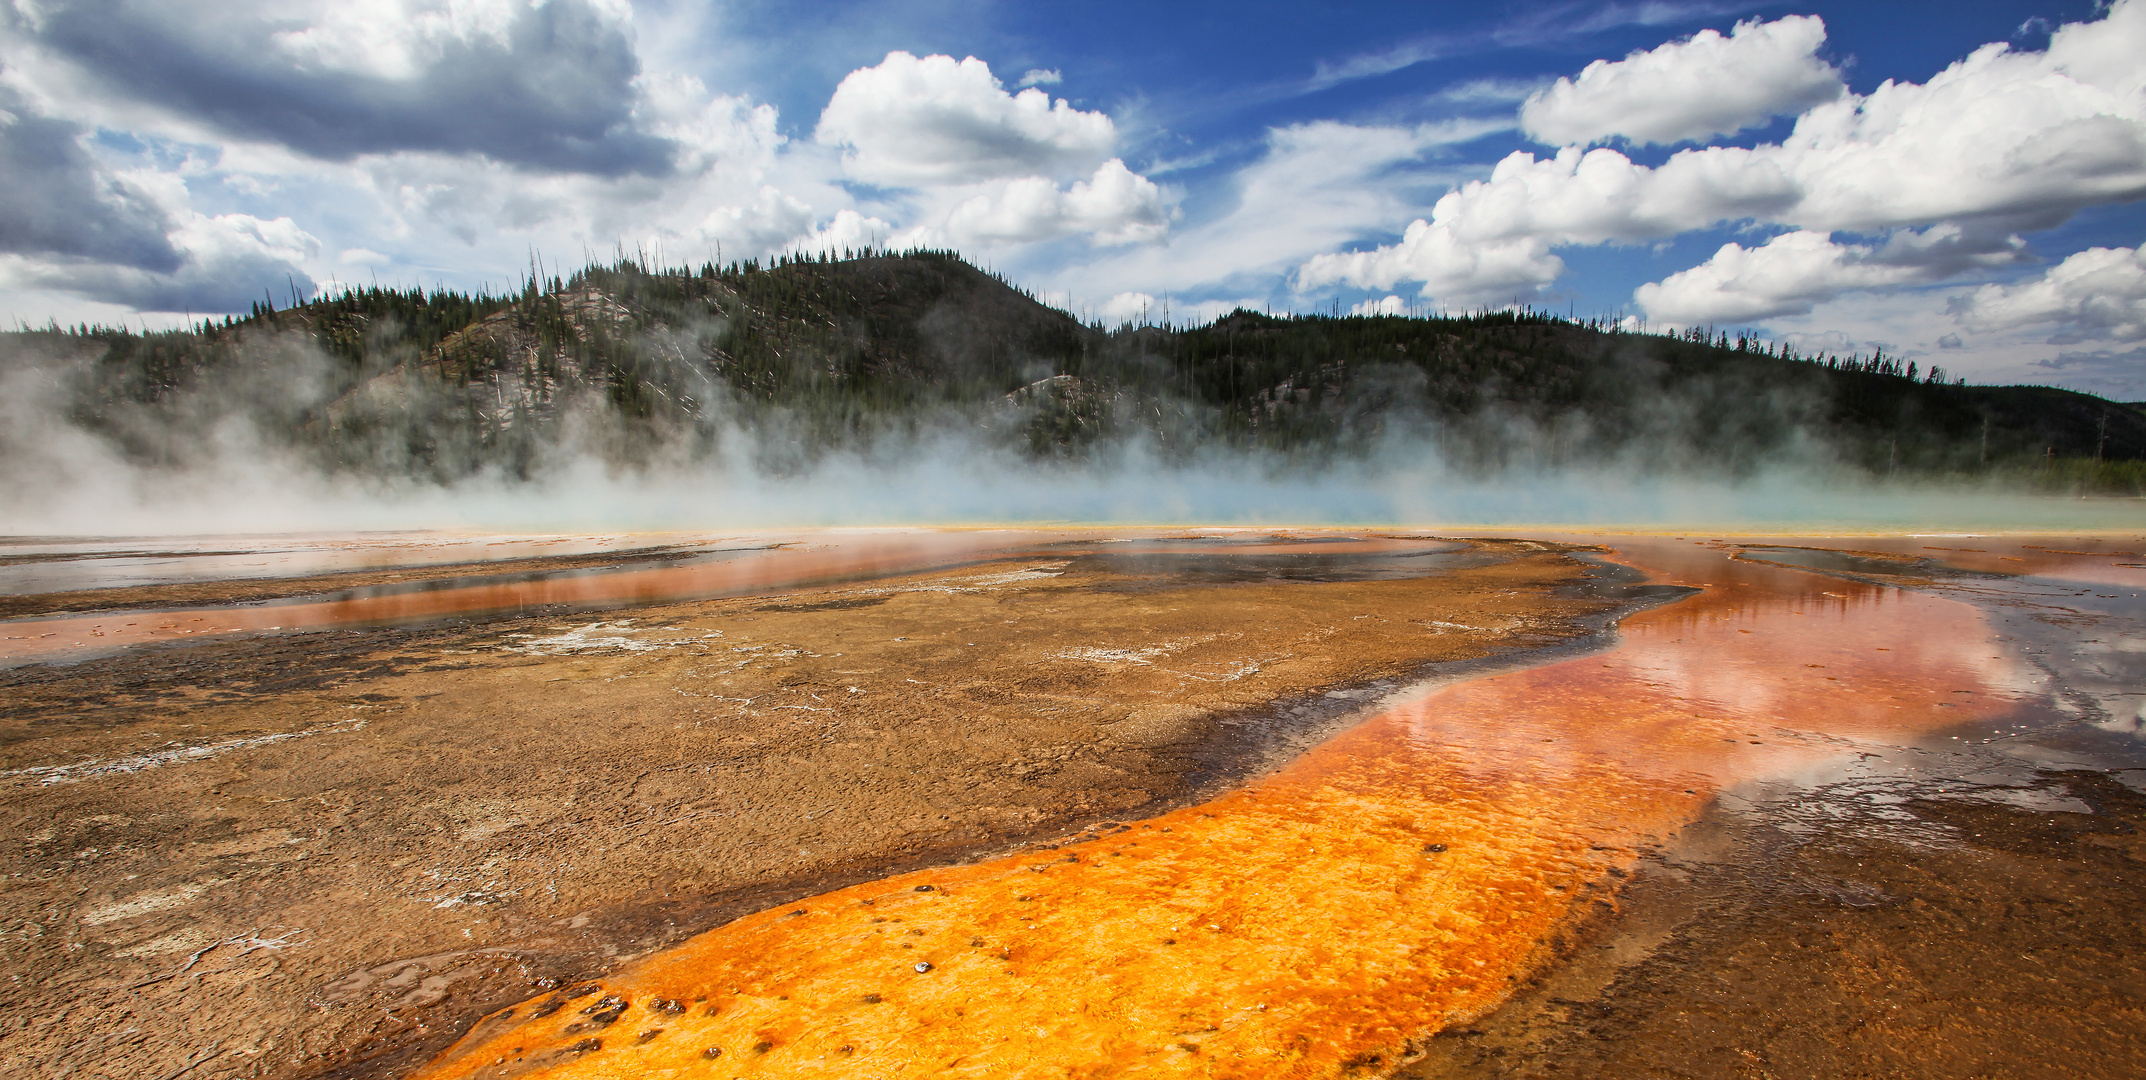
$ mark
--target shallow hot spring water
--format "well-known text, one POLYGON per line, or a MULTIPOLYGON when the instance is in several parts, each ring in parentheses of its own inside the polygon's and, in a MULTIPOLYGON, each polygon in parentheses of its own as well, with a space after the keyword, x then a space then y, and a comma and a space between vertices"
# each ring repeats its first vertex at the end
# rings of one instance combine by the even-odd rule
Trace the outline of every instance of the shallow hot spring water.
POLYGON ((2037 692, 1976 607, 1947 598, 1732 557, 1729 549, 1661 539, 1617 538, 1614 558, 1697 594, 1626 618, 1619 643, 1606 651, 1406 694, 1277 773, 1205 804, 974 865, 919 872, 845 889, 740 919, 594 982, 569 986, 488 1017, 423 1073, 424 1077, 923 1076, 1329 1076, 1387 1072, 1432 1033, 1486 1014, 1554 953, 1560 934, 1614 901, 1614 886, 1642 849, 1671 835, 1727 786, 1810 771, 1858 754, 1886 754, 2006 715, 2037 692))
MULTIPOLYGON (((742 537, 670 536, 653 563, 532 572, 486 572, 482 560, 589 554, 622 538, 579 536, 509 543, 484 537, 379 540, 338 550, 328 541, 278 542, 266 550, 231 551, 198 542, 204 553, 139 558, 131 545, 84 541, 39 545, 32 555, 0 555, 0 594, 66 588, 98 588, 266 577, 358 568, 406 569, 444 563, 469 567, 468 574, 362 587, 247 604, 51 615, 0 620, 0 666, 93 659, 143 645, 356 627, 412 625, 540 610, 604 611, 635 605, 759 594, 1028 557, 1077 558, 1114 571, 1164 570, 1186 580, 1209 583, 1255 579, 1360 580, 1421 575, 1477 559, 1462 543, 1423 537, 1304 536, 1225 528, 1192 535, 1070 538, 1064 531, 980 529, 963 531, 833 530, 742 537)), ((259 545, 261 538, 228 538, 223 546, 259 545)))

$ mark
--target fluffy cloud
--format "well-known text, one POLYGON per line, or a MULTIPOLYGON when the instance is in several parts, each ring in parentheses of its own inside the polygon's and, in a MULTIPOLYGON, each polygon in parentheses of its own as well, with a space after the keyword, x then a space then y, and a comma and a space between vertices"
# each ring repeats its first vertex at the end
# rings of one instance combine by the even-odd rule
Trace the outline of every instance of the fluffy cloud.
POLYGON ((152 272, 177 270, 183 258, 168 236, 174 225, 153 197, 105 169, 83 146, 84 130, 77 124, 43 115, 10 88, 0 86, 0 186, 7 194, 0 202, 0 252, 38 256, 54 256, 110 263, 152 272))
POLYGON ((845 209, 840 211, 826 224, 793 241, 789 246, 793 251, 833 254, 883 248, 904 248, 920 242, 922 238, 913 232, 901 233, 886 221, 845 209))
POLYGON ((319 0, 283 3, 177 0, 148 4, 114 0, 58 0, 0 11, 0 22, 15 39, 78 68, 104 92, 113 90, 226 135, 274 144, 329 161, 397 151, 467 152, 521 167, 608 175, 665 173, 673 169, 677 143, 640 127, 644 99, 627 7, 602 0, 398 0, 360 6, 319 0))
POLYGON ((1277 276, 1285 276, 1307 257, 1330 249, 1371 228, 1396 228, 1407 221, 1416 193, 1427 183, 1445 185, 1448 176, 1419 171, 1423 161, 1507 125, 1494 121, 1459 120, 1413 127, 1316 122, 1269 129, 1264 154, 1232 176, 1222 214, 1173 233, 1171 243, 1129 246, 1099 260, 1060 271, 1060 281, 1090 296, 1108 296, 1128 289, 1228 297, 1233 305, 1248 294, 1264 298, 1277 276))
POLYGON ((0 203, 0 279, 13 287, 68 294, 156 312, 219 312, 243 309, 267 287, 281 293, 294 286, 308 297, 316 286, 299 265, 318 255, 319 243, 287 217, 268 220, 242 214, 208 216, 192 211, 185 183, 172 173, 113 170, 87 149, 82 126, 46 115, 16 90, 0 85, 0 185, 8 194, 0 203))
MULTIPOLYGON (((1399 246, 1315 260, 1303 268, 1305 282, 1346 281, 1384 288, 1394 280, 1420 280, 1453 296, 1498 294, 1519 265, 1549 266, 1530 246, 1648 241, 1729 221, 1752 220, 1820 234, 1840 230, 1876 235, 1948 222, 1982 238, 2056 225, 2083 207, 2146 198, 2146 65, 2146 0, 2119 0, 2100 21, 2062 26, 2044 52, 2014 52, 2002 43, 1986 46, 1922 84, 1887 82, 1867 96, 1846 95, 1805 112, 1784 141, 1752 148, 1712 147, 1679 151, 1657 168, 1642 167, 1615 150, 1566 148, 1546 159, 1519 151, 1497 164, 1488 180, 1471 182, 1444 196, 1399 246), (1492 279, 1476 284, 1465 277, 1471 259, 1492 279)), ((1713 266, 1653 287, 1660 303, 1695 297, 1710 284, 1725 311, 1737 280, 1782 282, 1778 310, 1793 310, 1818 287, 1785 288, 1798 273, 1838 272, 1843 289, 1898 282, 1853 251, 1822 252, 1799 238, 1770 254, 1724 249, 1713 266)), ((1753 284, 1751 298, 1775 288, 1753 284)))
MULTIPOLYGON (((269 284, 281 304, 291 286, 352 276, 485 288, 516 277, 529 259, 625 250, 685 260, 917 243, 990 248, 1002 266, 1016 248, 1074 236, 1120 250, 1162 238, 1174 214, 1173 196, 1112 153, 1118 135, 1110 116, 998 84, 983 61, 896 54, 841 81, 821 119, 820 141, 786 141, 772 106, 711 92, 698 78, 645 67, 625 0, 384 0, 371 4, 251 0, 41 0, 0 6, 0 260, 5 283, 83 310, 242 312, 269 284), (897 188, 861 194, 844 177, 897 188)), ((1022 81, 1048 86, 1061 75, 1039 67, 1022 81)))
POLYGON ((718 169, 734 172, 763 172, 775 164, 776 153, 787 141, 777 130, 777 113, 774 107, 733 96, 711 95, 700 80, 687 76, 666 75, 643 78, 644 98, 637 111, 637 120, 649 134, 666 140, 675 150, 673 162, 678 174, 690 176, 718 169))
POLYGON ((287 217, 267 220, 240 214, 209 216, 191 213, 169 236, 181 259, 169 271, 85 260, 44 260, 11 256, 0 260, 0 278, 15 287, 66 292, 125 305, 140 311, 201 313, 239 311, 268 294, 280 307, 290 303, 289 289, 306 298, 315 291, 316 283, 298 265, 318 255, 318 242, 287 217))
POLYGON ((1852 290, 1877 289, 1935 281, 1969 269, 1989 268, 2023 258, 2022 245, 2015 237, 1974 236, 1953 224, 1917 231, 1897 231, 1882 245, 1836 243, 1830 234, 1808 231, 1785 232, 1752 249, 1733 242, 1725 244, 1705 263, 1638 288, 1634 298, 1654 320, 1683 324, 1742 322, 1782 315, 1807 313, 1815 305, 1852 290))
POLYGON ((1460 239, 1448 225, 1419 219, 1408 227, 1399 243, 1368 251, 1317 256, 1304 265, 1298 275, 1299 288, 1308 290, 1338 283, 1386 290, 1401 280, 1423 281, 1423 295, 1459 304, 1498 303, 1531 295, 1562 273, 1563 263, 1540 238, 1524 237, 1492 243, 1471 243, 1460 239))
POLYGON ((778 249, 813 231, 814 214, 809 206, 771 186, 763 186, 752 201, 746 204, 720 207, 708 214, 699 224, 696 233, 703 241, 727 247, 729 257, 750 257, 778 249))
POLYGON ((1100 305, 1096 313, 1104 324, 1113 326, 1139 322, 1160 321, 1163 304, 1154 296, 1146 292, 1128 291, 1114 295, 1100 305))
POLYGON ((809 221, 770 242, 767 232, 797 215, 792 204, 807 205, 814 194, 806 182, 782 185, 777 197, 766 194, 784 163, 775 110, 739 98, 708 95, 695 79, 653 77, 643 122, 679 147, 676 172, 663 176, 539 172, 479 156, 409 151, 368 157, 347 170, 376 197, 395 234, 415 241, 442 231, 462 246, 462 253, 426 253, 426 257, 450 265, 468 261, 468 249, 499 240, 511 251, 533 240, 606 249, 630 235, 679 243, 695 249, 718 241, 746 256, 773 251, 809 227, 809 221), (525 235, 504 239, 504 231, 525 235))
MULTIPOLYGON (((852 71, 836 88, 814 135, 820 145, 842 149, 844 173, 860 181, 922 193, 905 198, 916 224, 894 237, 893 243, 944 246, 1028 244, 1079 235, 1105 247, 1160 240, 1167 231, 1171 207, 1160 187, 1107 154, 1117 140, 1113 120, 1101 112, 1083 112, 1034 88, 1008 94, 981 59, 922 56, 896 51, 876 66, 852 71)), ((1056 71, 1030 71, 1022 84, 1058 82, 1056 71)))
POLYGON ((1398 295, 1390 294, 1382 298, 1360 302, 1351 307, 1350 314, 1356 316, 1396 316, 1408 314, 1409 308, 1408 302, 1398 295))
POLYGON ((2058 329, 2058 340, 2067 342, 2094 339, 2125 341, 2146 340, 2146 248, 2093 248, 2072 255, 2033 280, 2007 285, 1987 284, 1952 302, 1951 311, 1965 327, 1980 332, 2011 329, 2038 324, 2052 324, 2058 329))
POLYGON ((1769 23, 1752 20, 1737 24, 1728 38, 1710 30, 1617 60, 1590 63, 1576 79, 1563 79, 1529 96, 1520 110, 1521 127, 1530 137, 1553 145, 1582 144, 1623 138, 1637 144, 1665 144, 1729 134, 1833 100, 1845 90, 1837 71, 1814 55, 1825 39, 1824 23, 1817 16, 1791 16, 1769 23))
POLYGON ((959 61, 940 54, 921 58, 896 50, 875 67, 859 69, 842 79, 820 119, 815 138, 823 144, 845 148, 845 168, 860 181, 896 186, 951 184, 1088 171, 1107 158, 1116 142, 1115 125, 1106 113, 1081 111, 1032 87, 1009 95, 984 62, 972 57, 959 61))
POLYGON ((942 230, 957 242, 1005 243, 1031 242, 1084 233, 1105 246, 1159 240, 1168 228, 1168 207, 1158 185, 1129 171, 1119 159, 1110 159, 1089 178, 1062 190, 1045 177, 1028 177, 1001 183, 956 205, 945 221, 942 230))
POLYGON ((981 61, 897 54, 842 81, 822 118, 823 142, 787 143, 771 106, 713 93, 694 77, 642 70, 628 7, 615 0, 390 0, 371 6, 296 0, 291 4, 61 0, 0 7, 0 180, 12 193, 0 206, 0 253, 14 287, 149 310, 243 311, 268 283, 281 303, 290 283, 339 279, 359 263, 317 257, 320 244, 281 213, 328 231, 328 251, 372 251, 359 274, 483 287, 515 274, 531 255, 627 250, 689 260, 920 243, 1001 248, 1078 235, 1105 247, 1153 241, 1166 234, 1173 206, 1163 190, 1109 153, 1117 138, 1111 119, 1030 90, 1009 94, 981 61), (917 185, 867 205, 839 182, 842 176, 917 185), (197 214, 202 198, 252 214, 197 214))
POLYGON ((2083 207, 2146 197, 2146 68, 2135 61, 2146 52, 2146 3, 2122 0, 2100 22, 2068 25, 2056 31, 2045 53, 2012 52, 2002 43, 1987 45, 1922 84, 1888 82, 1866 97, 1852 97, 1819 107, 1799 119, 1793 135, 1777 148, 1761 148, 1795 178, 1804 195, 1780 220, 1809 227, 1862 230, 1973 218, 1999 218, 2027 228, 2053 227, 2083 207))
POLYGON ((1727 219, 1770 216, 1790 209, 1799 193, 1793 179, 1774 163, 1738 147, 1680 152, 1656 169, 1638 166, 1616 150, 1567 147, 1548 159, 1518 151, 1498 163, 1488 180, 1471 182, 1438 200, 1430 220, 1443 224, 1470 244, 1528 238, 1559 244, 1592 244, 1666 237, 1727 219))
POLYGON ((2002 44, 1987 46, 1923 84, 1886 83, 1868 96, 1844 98, 1806 112, 1785 141, 1753 148, 1715 147, 1678 152, 1658 168, 1640 167, 1615 150, 1562 150, 1549 160, 1518 152, 1500 163, 1489 180, 1464 187, 1445 216, 1465 237, 1535 235, 1563 244, 1649 239, 1744 217, 1806 229, 1867 231, 1981 218, 2002 220, 2017 227, 2049 227, 2084 206, 2146 197, 2146 98, 2138 72, 2105 63, 2111 40, 2146 56, 2146 3, 2119 4, 2101 23, 2063 27, 2044 53, 2012 53, 2002 44))
POLYGON ((1387 290, 1400 281, 1423 282, 1423 295, 1459 304, 1502 302, 1533 293, 1561 276, 1565 263, 1550 251, 1552 246, 1664 237, 1704 226, 1725 216, 1753 216, 1787 207, 1797 195, 1792 182, 1776 168, 1733 157, 1751 152, 1731 149, 1726 157, 1682 151, 1656 170, 1637 165, 1614 150, 1567 147, 1548 159, 1517 151, 1497 164, 1488 180, 1471 181, 1438 199, 1430 217, 1410 223, 1399 243, 1364 251, 1316 256, 1301 267, 1296 278, 1300 290, 1340 283, 1387 290))
POLYGON ((2066 386, 2136 405, 2146 398, 2146 347, 2136 347, 2124 351, 2100 350, 2081 352, 2061 352, 2055 357, 2034 361, 2031 366, 2037 382, 2057 376, 2066 386))

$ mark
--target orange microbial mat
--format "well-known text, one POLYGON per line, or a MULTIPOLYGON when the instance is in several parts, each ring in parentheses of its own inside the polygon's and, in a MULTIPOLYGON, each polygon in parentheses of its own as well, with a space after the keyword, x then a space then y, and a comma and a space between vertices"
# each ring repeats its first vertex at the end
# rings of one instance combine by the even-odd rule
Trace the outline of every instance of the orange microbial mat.
MULTIPOLYGON (((813 584, 920 571, 978 558, 1029 538, 1029 534, 1002 531, 873 533, 860 530, 739 539, 705 553, 717 561, 606 573, 580 573, 426 584, 414 589, 362 590, 262 604, 78 615, 64 614, 0 621, 0 663, 79 659, 158 642, 428 621, 550 607, 610 608, 634 604, 741 595, 813 584)), ((413 563, 406 552, 397 552, 403 563, 413 563)))
MULTIPOLYGON (((680 556, 698 556, 678 565, 516 576, 510 563, 491 576, 475 565, 468 580, 419 582, 399 587, 356 589, 258 604, 61 614, 0 620, 0 664, 81 660, 160 642, 213 640, 267 633, 293 633, 354 626, 409 624, 545 609, 607 610, 630 605, 736 596, 933 570, 979 561, 1076 554, 1101 544, 1126 544, 1125 551, 1148 550, 1134 536, 1153 543, 1226 541, 1231 556, 1286 554, 1348 555, 1413 553, 1461 546, 1430 538, 1302 536, 1251 529, 1202 530, 1193 536, 1162 530, 873 530, 859 529, 687 538, 680 556)), ((419 566, 456 557, 421 547, 353 544, 339 552, 324 542, 302 554, 313 568, 342 568, 370 556, 378 565, 419 566)), ((576 536, 484 545, 510 557, 579 553, 607 538, 576 536)), ((247 557, 253 567, 299 564, 290 552, 260 552, 247 557)), ((228 579, 227 567, 204 567, 196 579, 165 567, 169 580, 228 579)), ((471 545, 448 548, 466 557, 471 545)))
POLYGON ((421 1075, 425 1077, 1046 1076, 1326 1077, 1387 1072, 1436 1031, 1484 1015, 1555 954, 1559 935, 1615 899, 1613 885, 1644 847, 1667 838, 1728 785, 1814 769, 1858 752, 1884 754, 1946 728, 2003 714, 2029 691, 1976 608, 1944 598, 1730 558, 1724 550, 1664 539, 1617 539, 1618 559, 1701 593, 1626 619, 1619 644, 1605 651, 1444 686, 1385 703, 1369 719, 1274 774, 1208 803, 975 865, 919 872, 841 890, 749 916, 590 983, 569 986, 488 1017, 421 1075))

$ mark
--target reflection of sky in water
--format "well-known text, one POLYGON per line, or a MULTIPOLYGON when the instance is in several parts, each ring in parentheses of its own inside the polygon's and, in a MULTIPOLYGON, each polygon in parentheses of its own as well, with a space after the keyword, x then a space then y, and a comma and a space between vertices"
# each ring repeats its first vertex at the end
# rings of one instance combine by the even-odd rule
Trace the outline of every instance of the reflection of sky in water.
MULTIPOLYGON (((0 664, 87 659, 148 642, 351 626, 407 625, 541 609, 586 611, 749 594, 1043 555, 1061 559, 1083 553, 1066 542, 1078 531, 964 530, 830 530, 721 539, 662 537, 683 558, 594 570, 514 571, 335 591, 255 604, 28 618, 0 622, 0 664)), ((1199 537, 1126 537, 1115 531, 1083 538, 1087 544, 1109 543, 1113 552, 1152 543, 1205 558, 1268 560, 1252 578, 1276 579, 1322 564, 1327 574, 1410 577, 1451 568, 1455 563, 1401 563, 1402 569, 1382 568, 1381 562, 1423 553, 1434 559, 1473 560, 1448 540, 1279 535, 1271 530, 1212 530, 1199 537)), ((428 542, 406 547, 362 542, 351 545, 366 558, 412 550, 435 556, 434 565, 458 560, 437 555, 428 542)), ((561 537, 557 544, 583 548, 605 538, 561 537)), ((635 536, 629 550, 647 548, 654 537, 635 536)), ((1175 566, 1180 579, 1195 580, 1185 566, 1175 566)), ((449 549, 466 554, 476 541, 449 549)), ((520 540, 521 551, 538 541, 520 540)))
POLYGON ((716 537, 651 535, 477 536, 436 533, 406 533, 374 536, 225 536, 192 538, 58 539, 0 541, 0 596, 205 581, 293 577, 337 572, 421 567, 623 551, 676 544, 691 547, 720 541, 716 537))
MULTIPOLYGON (((2146 661, 2146 574, 2105 541, 1871 537, 1771 541, 1596 537, 1660 584, 1698 587, 1697 596, 1625 619, 1613 649, 1421 691, 1249 787, 1123 833, 1024 856, 872 883, 800 905, 812 919, 764 912, 616 977, 631 999, 720 1000, 722 1014, 676 1018, 668 1040, 610 1048, 564 1066, 655 1071, 667 1054, 772 1037, 786 1053, 761 1059, 770 1071, 813 1072, 845 1046, 870 1048, 876 1068, 975 1052, 976 1075, 1002 1075, 991 1048, 1018 1044, 1098 1060, 1192 1017, 1202 1060, 1298 1053, 1335 1065, 1493 1006, 1545 956, 1541 942, 1639 851, 1673 834, 1712 801, 1773 807, 1785 829, 1859 829, 1911 842, 1944 842, 1944 830, 1903 808, 1908 799, 1944 792, 2046 811, 2077 808, 2036 786, 2035 767, 2118 762, 2137 755, 2146 661), (898 907, 915 935, 906 953, 873 928, 898 907), (1937 582, 1914 591, 1856 577, 1905 571, 1937 582), (869 1016, 836 1007, 883 994, 869 1016), (935 965, 928 982, 907 967, 922 955, 935 965), (1854 551, 1910 554, 1917 566, 1854 551)), ((62 629, 102 642, 432 618, 541 605, 622 606, 983 563, 981 583, 1013 553, 1045 553, 1074 567, 1203 583, 1410 576, 1465 558, 1441 540, 1246 532, 1149 537, 1114 533, 907 531, 791 534, 792 546, 727 552, 719 559, 608 572, 514 573, 358 590, 282 604, 5 623, 19 655, 68 644, 62 629)), ((649 538, 403 539, 268 544, 250 556, 205 539, 189 559, 464 561, 484 544, 542 556, 649 538)), ((511 1037, 544 1046, 580 1014, 571 1009, 511 1037)))
MULTIPOLYGON (((756 1072, 815 1076, 837 1062, 864 1071, 974 1075, 1207 1075, 1209 1063, 1258 1063, 1267 1075, 1332 1075, 1399 1051, 1407 1039, 1479 1016, 1549 956, 1543 944, 1643 850, 1673 835, 1717 797, 1785 804, 1788 829, 1880 830, 1913 842, 1945 838, 1902 804, 1947 787, 2016 806, 2070 808, 2033 785, 2031 768, 1991 744, 2063 722, 2045 706, 2048 678, 1978 606, 1948 596, 1731 558, 1737 546, 1618 537, 1606 542, 1656 582, 1701 587, 1691 598, 1627 617, 1612 649, 1396 696, 1376 715, 1246 788, 1111 834, 979 864, 894 877, 748 917, 605 979, 603 991, 631 1000, 705 1001, 715 1008, 670 1020, 662 1041, 583 1048, 558 1058, 557 1077, 659 1074, 690 1067, 704 1046, 771 1046, 756 1072)), ((535 1008, 433 1075, 463 1076, 503 1055, 548 1053, 583 1037, 572 1016, 535 1008)))
MULTIPOLYGON (((2046 698, 2049 713, 2091 723, 2102 730, 2135 738, 2146 737, 2146 565, 2139 562, 2146 537, 2027 538, 1863 538, 1825 543, 1911 557, 1914 563, 1788 546, 1744 545, 1745 557, 1850 575, 1897 575, 1931 579, 1938 594, 1974 603, 1993 624, 1993 641, 2019 661, 2018 688, 2046 698)), ((2015 724, 2014 729, 2041 731, 2041 725, 2015 724)))
POLYGON ((2010 580, 1978 581, 1961 589, 1989 613, 2000 637, 2032 664, 2053 696, 2055 707, 2109 731, 2146 737, 2146 595, 2146 580, 2130 587, 2035 576, 2010 580))

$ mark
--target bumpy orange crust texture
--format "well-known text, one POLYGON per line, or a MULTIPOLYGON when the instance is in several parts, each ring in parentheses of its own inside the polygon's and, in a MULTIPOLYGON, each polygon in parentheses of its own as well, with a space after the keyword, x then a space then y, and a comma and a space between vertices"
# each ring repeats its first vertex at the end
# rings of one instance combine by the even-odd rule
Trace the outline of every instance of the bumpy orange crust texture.
POLYGON ((428 1077, 675 1077, 832 1075, 1322 1077, 1384 1073, 1405 1059, 1415 1041, 1493 1008, 1553 951, 1559 931, 1596 901, 1638 849, 1669 834, 1725 784, 1781 772, 1967 719, 2011 699, 1979 613, 1954 601, 1743 563, 1665 543, 1632 545, 1661 579, 1706 587, 1699 598, 1630 619, 1625 644, 1607 653, 1459 684, 1398 704, 1267 779, 1204 805, 979 865, 898 876, 749 916, 599 981, 565 988, 489 1017, 422 1075, 428 1077))

